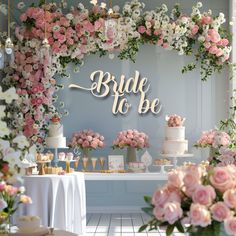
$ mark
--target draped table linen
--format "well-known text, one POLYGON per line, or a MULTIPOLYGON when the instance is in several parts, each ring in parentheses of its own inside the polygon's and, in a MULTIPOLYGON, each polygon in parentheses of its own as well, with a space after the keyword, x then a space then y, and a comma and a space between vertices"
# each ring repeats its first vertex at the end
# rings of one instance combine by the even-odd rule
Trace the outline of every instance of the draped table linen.
POLYGON ((32 198, 33 204, 25 205, 23 209, 23 215, 36 215, 40 217, 42 221, 42 225, 57 228, 78 234, 85 234, 86 230, 86 205, 85 186, 84 173, 71 173, 73 174, 59 175, 28 176, 24 176, 24 184, 26 188, 27 194, 32 198))

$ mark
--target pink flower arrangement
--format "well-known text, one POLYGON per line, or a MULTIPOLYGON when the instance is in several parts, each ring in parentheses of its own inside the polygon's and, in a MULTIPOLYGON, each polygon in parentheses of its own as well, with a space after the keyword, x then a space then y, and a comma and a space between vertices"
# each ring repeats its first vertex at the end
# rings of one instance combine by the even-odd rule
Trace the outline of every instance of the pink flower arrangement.
POLYGON ((225 147, 229 146, 231 142, 231 138, 230 137, 226 132, 217 130, 208 130, 210 131, 206 131, 202 132, 202 134, 200 138, 197 142, 196 147, 203 147, 201 148, 208 147, 219 148, 223 146, 224 147, 225 147))
POLYGON ((149 141, 148 137, 145 133, 137 131, 138 130, 132 129, 128 129, 130 130, 127 130, 119 132, 116 138, 113 142, 113 148, 118 148, 122 149, 125 147, 131 147, 139 149, 141 149, 149 147, 149 141))
POLYGON ((75 148, 79 148, 82 150, 94 150, 98 148, 102 148, 105 146, 104 141, 104 137, 98 133, 93 132, 95 131, 89 130, 82 130, 84 131, 77 132, 73 134, 71 139, 69 143, 69 147, 75 148))
POLYGON ((170 116, 166 116, 166 119, 168 127, 177 127, 182 126, 185 120, 186 119, 181 117, 181 116, 176 115, 172 115, 170 116))
POLYGON ((193 164, 184 165, 168 173, 168 180, 166 184, 155 192, 152 198, 148 197, 145 197, 146 202, 151 206, 143 210, 153 214, 153 218, 145 225, 140 228, 140 232, 149 226, 151 230, 158 226, 163 226, 167 227, 167 235, 171 235, 175 227, 181 232, 194 232, 198 235, 204 235, 204 232, 212 232, 214 236, 220 236, 220 224, 224 222, 225 231, 230 235, 236 235, 236 217, 235 213, 236 205, 236 166, 230 165, 223 167, 212 167, 205 163, 199 164, 201 165, 193 164))

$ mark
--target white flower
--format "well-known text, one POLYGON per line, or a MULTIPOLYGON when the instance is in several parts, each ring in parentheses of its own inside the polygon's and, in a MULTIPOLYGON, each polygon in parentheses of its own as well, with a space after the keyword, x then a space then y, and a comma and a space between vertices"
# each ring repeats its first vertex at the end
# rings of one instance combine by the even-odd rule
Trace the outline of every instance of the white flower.
POLYGON ((0 105, 0 119, 4 117, 5 117, 5 108, 7 108, 3 105, 0 105))
POLYGON ((1 139, 0 140, 0 150, 4 150, 9 148, 10 146, 10 145, 9 141, 1 139))
POLYGON ((162 4, 162 10, 165 12, 169 11, 168 10, 167 6, 164 4, 162 4))
POLYGON ((115 12, 119 12, 120 11, 120 7, 117 5, 116 4, 113 8, 114 13, 115 12))
POLYGON ((201 8, 202 6, 202 2, 198 2, 197 5, 198 8, 201 8))
POLYGON ((84 10, 84 5, 81 3, 79 3, 77 7, 79 8, 77 9, 84 10))
POLYGON ((18 95, 17 95, 15 87, 12 87, 4 92, 2 92, 1 86, 0 88, 0 99, 2 99, 6 101, 6 103, 10 104, 13 100, 17 100, 18 99, 18 95))
POLYGON ((20 149, 24 149, 25 147, 29 147, 29 143, 27 139, 24 135, 19 135, 17 136, 13 139, 13 143, 16 143, 20 149))
POLYGON ((199 36, 198 39, 199 42, 204 42, 205 41, 205 37, 203 36, 199 36))
POLYGON ((25 7, 25 3, 23 2, 19 2, 17 5, 18 9, 23 9, 25 7))
POLYGON ((69 13, 66 15, 66 18, 69 20, 73 20, 74 17, 73 14, 69 13))
POLYGON ((21 157, 21 152, 19 151, 13 151, 15 152, 8 153, 8 154, 4 156, 3 160, 9 163, 10 168, 14 168, 15 164, 16 165, 20 166, 21 164, 20 155, 21 157))
POLYGON ((1 198, 0 201, 0 211, 3 211, 7 206, 7 204, 5 200, 1 198))
POLYGON ((9 128, 8 128, 6 123, 2 121, 0 121, 0 137, 4 137, 5 135, 9 135, 10 133, 10 132, 9 128))
POLYGON ((26 187, 22 186, 18 189, 21 194, 23 194, 25 192, 25 188, 26 187))
POLYGON ((5 15, 7 15, 7 8, 6 4, 0 4, 0 12, 4 14, 5 15))
POLYGON ((150 29, 152 26, 151 22, 147 21, 145 23, 147 29, 150 29))

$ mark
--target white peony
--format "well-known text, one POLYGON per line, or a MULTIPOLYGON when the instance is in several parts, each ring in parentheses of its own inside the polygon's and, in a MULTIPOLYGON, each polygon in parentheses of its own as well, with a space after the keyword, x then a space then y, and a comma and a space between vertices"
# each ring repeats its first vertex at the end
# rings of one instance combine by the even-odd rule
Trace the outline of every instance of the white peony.
POLYGON ((0 105, 0 119, 4 117, 5 117, 5 108, 7 108, 3 105, 0 105))
POLYGON ((0 121, 0 136, 1 138, 5 136, 10 134, 10 132, 9 128, 8 128, 6 123, 2 121, 0 121))
POLYGON ((29 143, 27 139, 24 135, 20 135, 16 136, 13 140, 13 143, 16 143, 20 149, 24 149, 25 147, 29 147, 30 144, 29 143))
POLYGON ((3 160, 9 163, 10 168, 14 169, 15 165, 20 166, 21 164, 20 155, 21 157, 21 152, 19 151, 14 151, 16 152, 11 152, 4 156, 3 160))
POLYGON ((16 91, 15 87, 13 87, 9 89, 4 92, 2 92, 2 88, 0 86, 0 99, 7 101, 5 102, 9 104, 14 100, 17 100, 19 97, 16 92, 16 91))
POLYGON ((4 152, 4 150, 8 149, 9 147, 10 149, 10 145, 9 141, 1 139, 0 140, 0 150, 4 152))

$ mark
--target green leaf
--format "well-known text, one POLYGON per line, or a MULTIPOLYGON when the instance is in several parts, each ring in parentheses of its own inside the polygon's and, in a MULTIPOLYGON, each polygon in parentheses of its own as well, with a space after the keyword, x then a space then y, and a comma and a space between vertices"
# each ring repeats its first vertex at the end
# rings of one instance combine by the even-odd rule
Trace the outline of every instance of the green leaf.
POLYGON ((147 208, 142 208, 142 212, 143 211, 147 214, 151 216, 153 216, 153 208, 151 207, 145 207, 147 208))
POLYGON ((151 205, 152 203, 152 197, 148 196, 144 196, 144 200, 146 203, 151 205))
POLYGON ((185 230, 180 221, 179 221, 175 223, 176 228, 177 228, 180 233, 185 233, 185 230))
POLYGON ((143 232, 148 226, 148 224, 146 224, 140 227, 138 232, 143 232))
POLYGON ((176 225, 168 225, 166 232, 166 234, 167 236, 171 236, 174 230, 175 226, 176 225))

